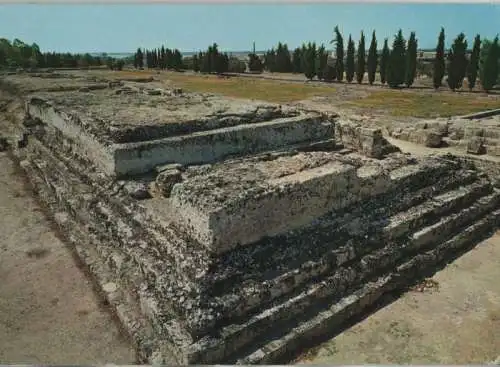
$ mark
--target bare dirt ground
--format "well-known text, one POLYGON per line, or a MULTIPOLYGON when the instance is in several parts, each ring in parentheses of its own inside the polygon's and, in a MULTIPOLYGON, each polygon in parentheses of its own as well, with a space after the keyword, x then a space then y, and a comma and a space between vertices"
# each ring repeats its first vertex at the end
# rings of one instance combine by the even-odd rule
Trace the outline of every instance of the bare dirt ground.
POLYGON ((32 197, 32 193, 23 186, 23 179, 14 169, 13 163, 4 153, 0 153, 0 221, 2 230, 0 232, 0 363, 86 364, 109 363, 131 364, 135 362, 135 353, 114 322, 111 315, 94 293, 90 282, 76 264, 70 252, 54 233, 40 208, 32 197))

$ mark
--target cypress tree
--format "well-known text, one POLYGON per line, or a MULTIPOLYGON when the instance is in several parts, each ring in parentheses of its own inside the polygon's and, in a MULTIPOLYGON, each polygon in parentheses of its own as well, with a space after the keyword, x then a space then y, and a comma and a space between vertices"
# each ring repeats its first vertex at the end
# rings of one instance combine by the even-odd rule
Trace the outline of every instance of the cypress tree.
POLYGON ((137 60, 137 64, 139 68, 143 68, 144 64, 144 59, 143 61, 144 56, 142 51, 140 47, 139 49, 138 47, 136 55, 137 60))
POLYGON ((165 52, 165 48, 163 45, 160 50, 160 67, 162 70, 166 68, 165 52))
POLYGON ((147 67, 148 69, 152 68, 152 53, 148 50, 146 50, 146 57, 147 67))
POLYGON ((386 37, 384 40, 384 44, 381 56, 380 63, 380 68, 381 84, 385 84, 387 80, 387 72, 389 61, 390 51, 388 45, 388 40, 386 37))
POLYGON ((301 57, 302 51, 300 48, 296 48, 293 53, 293 73, 300 73, 302 72, 301 61, 301 57))
POLYGON ((325 74, 327 70, 326 70, 328 58, 328 54, 326 50, 324 45, 322 44, 319 48, 317 52, 316 65, 316 74, 319 80, 323 80, 324 78, 324 74, 325 74))
POLYGON ((137 70, 138 66, 138 53, 140 50, 139 48, 134 55, 134 68, 136 68, 137 70))
POLYGON ((467 48, 467 42, 463 33, 460 33, 454 41, 448 56, 449 63, 448 64, 448 76, 447 81, 448 85, 453 91, 457 89, 461 88, 464 78, 466 74, 467 66, 467 60, 466 56, 467 48))
POLYGON ((439 34, 434 63, 433 78, 433 85, 436 90, 442 85, 442 80, 444 76, 445 72, 445 54, 444 56, 445 48, 445 35, 444 28, 441 28, 440 34, 439 34))
POLYGON ((477 34, 474 40, 473 48, 467 70, 468 86, 471 92, 475 86, 479 67, 479 62, 481 42, 480 36, 477 34))
POLYGON ((377 42, 376 38, 375 31, 373 31, 372 36, 372 38, 368 54, 367 64, 368 78, 369 84, 371 85, 374 83, 377 66, 378 57, 377 56, 377 42))
POLYGON ((219 56, 218 46, 217 43, 215 43, 211 46, 210 57, 210 63, 211 67, 210 72, 215 72, 218 70, 220 70, 220 66, 219 64, 221 60, 219 56))
POLYGON ((269 49, 264 56, 264 60, 265 68, 270 72, 276 72, 277 69, 276 64, 276 53, 273 47, 270 51, 269 49))
POLYGON ((199 72, 200 68, 198 56, 197 54, 194 54, 192 58, 192 68, 194 72, 199 72))
POLYGON ((500 48, 498 35, 496 36, 492 43, 489 43, 488 47, 484 47, 488 44, 483 41, 483 47, 486 50, 483 52, 480 68, 480 79, 482 87, 485 92, 490 92, 495 85, 498 79, 499 69, 500 48))
POLYGON ((351 35, 349 35, 347 48, 346 59, 345 69, 346 73, 346 82, 351 83, 354 77, 355 71, 355 45, 353 40, 352 39, 351 35))
POLYGON ((305 54, 303 58, 304 62, 303 64, 304 74, 305 75, 307 79, 312 80, 316 75, 316 59, 317 55, 316 48, 316 44, 314 43, 308 43, 307 49, 305 54))
POLYGON ((406 53, 405 40, 402 33, 401 28, 396 35, 394 39, 392 49, 390 53, 388 66, 387 73, 387 79, 388 85, 392 88, 398 87, 405 82, 406 70, 406 53))
POLYGON ((180 71, 183 67, 183 57, 181 52, 177 49, 175 49, 174 54, 175 65, 174 68, 176 71, 180 71))
POLYGON ((276 64, 276 72, 283 72, 284 68, 283 46, 281 42, 279 42, 276 49, 276 58, 275 56, 276 64))
POLYGON ((406 75, 405 82, 407 87, 410 87, 413 83, 415 79, 416 74, 417 60, 417 56, 418 42, 415 35, 415 32, 411 32, 407 47, 406 66, 406 75))
POLYGON ((279 42, 276 50, 275 59, 275 71, 278 72, 291 72, 292 70, 292 65, 291 56, 287 45, 280 42, 279 42))
POLYGON ((341 82, 343 80, 344 72, 344 50, 343 39, 342 35, 339 30, 338 26, 334 27, 335 38, 330 42, 335 44, 336 51, 335 53, 336 57, 335 66, 335 72, 337 80, 341 82))
POLYGON ((358 46, 357 59, 356 78, 358 83, 361 84, 363 80, 365 71, 365 66, 366 62, 365 59, 366 55, 365 46, 365 37, 363 31, 361 33, 361 37, 358 46))

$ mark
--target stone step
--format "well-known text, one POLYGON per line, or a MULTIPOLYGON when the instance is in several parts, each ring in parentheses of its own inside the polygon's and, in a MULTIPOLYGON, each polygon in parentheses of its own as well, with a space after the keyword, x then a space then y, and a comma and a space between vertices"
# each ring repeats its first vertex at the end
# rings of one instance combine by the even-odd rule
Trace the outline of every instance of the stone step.
MULTIPOLYGON (((242 248, 222 256, 216 264, 213 273, 214 283, 210 289, 214 295, 220 295, 233 289, 246 280, 265 281, 297 268, 307 261, 320 261, 326 253, 335 249, 337 245, 331 242, 330 238, 342 237, 343 228, 361 227, 361 222, 373 222, 382 217, 390 217, 399 212, 404 212, 444 192, 468 185, 477 180, 477 172, 469 170, 450 170, 444 174, 431 186, 427 186, 413 192, 404 192, 399 196, 394 192, 348 208, 342 213, 331 213, 317 221, 317 223, 287 234, 266 239, 250 247, 242 248), (388 201, 394 204, 388 206, 388 201)), ((356 236, 351 230, 344 234, 349 237, 356 236)))
POLYGON ((385 247, 367 255, 360 259, 356 259, 325 278, 319 279, 312 284, 291 295, 287 295, 286 299, 278 300, 269 308, 249 318, 245 316, 240 324, 233 324, 223 327, 219 339, 208 336, 203 338, 194 345, 202 355, 197 355, 193 362, 198 358, 205 363, 212 363, 219 360, 226 360, 225 350, 238 350, 260 337, 270 328, 277 329, 284 327, 293 319, 300 319, 301 315, 307 314, 308 310, 342 295, 352 287, 361 284, 385 268, 389 271, 403 258, 408 258, 422 250, 429 249, 453 236, 457 231, 485 215, 498 207, 500 203, 500 192, 495 192, 479 199, 472 205, 458 213, 454 213, 443 218, 436 223, 411 234, 405 242, 391 242, 385 247))
POLYGON ((220 312, 229 318, 240 317, 257 307, 261 307, 275 299, 291 292, 302 285, 335 269, 350 261, 359 257, 389 241, 396 241, 410 232, 436 221, 439 216, 458 210, 473 203, 479 197, 491 193, 492 187, 488 181, 483 180, 440 195, 420 205, 399 213, 385 220, 380 220, 375 223, 364 220, 359 221, 371 238, 367 243, 358 238, 353 238, 347 234, 334 235, 329 242, 338 243, 336 247, 333 243, 330 251, 323 254, 317 261, 310 259, 287 271, 282 273, 276 277, 262 282, 258 280, 249 279, 243 285, 239 284, 222 296, 215 298, 214 302, 219 303, 224 309, 220 312), (339 245, 342 240, 348 241, 345 245, 339 245))
POLYGON ((284 330, 281 334, 260 343, 257 348, 248 350, 246 354, 236 358, 236 364, 269 364, 282 362, 293 356, 293 352, 311 345, 311 340, 317 340, 338 331, 342 324, 371 305, 384 294, 404 287, 413 281, 416 277, 424 275, 426 271, 431 270, 440 263, 466 247, 475 244, 498 226, 500 219, 500 211, 496 210, 463 230, 459 234, 429 250, 419 254, 395 268, 394 271, 375 280, 365 284, 357 290, 326 308, 318 312, 310 319, 302 321, 288 330, 284 330))
MULTIPOLYGON (((175 186, 171 194, 171 203, 176 212, 174 219, 190 236, 219 256, 236 248, 254 244, 263 239, 280 235, 299 229, 320 219, 332 211, 340 211, 378 195, 390 194, 391 198, 396 190, 400 193, 410 192, 432 184, 448 171, 454 167, 451 163, 435 159, 424 159, 416 164, 387 172, 379 161, 372 161, 366 164, 352 156, 352 163, 346 156, 344 161, 338 160, 336 154, 331 154, 327 160, 302 170, 294 170, 284 175, 274 176, 272 172, 277 170, 276 160, 263 162, 258 170, 243 160, 220 165, 213 165, 202 174, 189 177, 181 183, 175 186), (257 173, 258 180, 253 179, 257 173), (234 171, 234 175, 227 174, 234 171)), ((304 155, 283 158, 282 164, 295 164, 304 160, 304 155)))
POLYGON ((498 224, 500 217, 500 211, 497 210, 474 224, 466 228, 459 234, 430 250, 420 254, 408 261, 398 266, 393 273, 383 276, 376 280, 366 284, 356 291, 327 308, 308 320, 297 325, 276 338, 260 344, 259 348, 237 359, 237 364, 271 364, 288 358, 294 350, 310 346, 311 340, 326 335, 332 335, 334 330, 338 329, 345 321, 358 314, 386 293, 402 288, 413 281, 415 277, 421 275, 455 253, 468 246, 484 238, 484 234, 492 231, 498 224))

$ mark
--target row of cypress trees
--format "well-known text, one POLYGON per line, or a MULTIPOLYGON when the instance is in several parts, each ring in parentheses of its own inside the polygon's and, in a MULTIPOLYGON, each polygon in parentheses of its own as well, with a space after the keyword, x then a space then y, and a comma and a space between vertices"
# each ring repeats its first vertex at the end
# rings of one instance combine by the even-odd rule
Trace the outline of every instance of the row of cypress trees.
MULTIPOLYGON (((409 87, 413 85, 417 74, 418 42, 415 32, 411 32, 406 41, 401 30, 397 31, 390 49, 388 38, 384 39, 382 50, 379 54, 375 31, 373 31, 368 53, 366 53, 365 36, 362 31, 357 47, 350 34, 347 43, 347 49, 344 51, 344 40, 338 26, 334 28, 334 38, 331 42, 335 47, 335 62, 333 66, 328 64, 328 54, 323 45, 319 48, 313 43, 304 44, 290 53, 287 45, 282 43, 266 52, 264 56, 264 67, 271 72, 285 72, 304 73, 307 78, 312 79, 316 77, 321 80, 329 81, 336 80, 341 82, 345 79, 349 84, 353 82, 362 83, 366 72, 369 84, 373 84, 378 70, 381 83, 393 88, 404 86, 409 87)), ((491 41, 486 40, 482 42, 479 35, 475 36, 472 52, 469 59, 467 55, 467 43, 465 35, 461 33, 456 37, 448 53, 445 52, 445 35, 443 27, 439 34, 433 66, 433 84, 436 89, 443 85, 443 79, 447 74, 446 83, 450 89, 455 90, 462 88, 463 81, 467 76, 468 86, 471 91, 476 85, 478 76, 483 89, 488 92, 500 81, 500 47, 498 37, 491 41)))
POLYGON ((478 76, 481 83, 482 89, 487 92, 491 91, 496 84, 500 81, 500 48, 498 35, 493 41, 487 40, 482 40, 479 34, 474 39, 472 51, 469 59, 467 56, 467 41, 465 36, 462 32, 456 37, 447 55, 445 53, 445 33, 443 27, 440 32, 436 49, 436 55, 434 61, 433 84, 436 89, 442 86, 442 82, 446 72, 447 76, 446 80, 450 89, 456 90, 461 88, 465 77, 467 80, 469 89, 472 90, 476 85, 478 76))

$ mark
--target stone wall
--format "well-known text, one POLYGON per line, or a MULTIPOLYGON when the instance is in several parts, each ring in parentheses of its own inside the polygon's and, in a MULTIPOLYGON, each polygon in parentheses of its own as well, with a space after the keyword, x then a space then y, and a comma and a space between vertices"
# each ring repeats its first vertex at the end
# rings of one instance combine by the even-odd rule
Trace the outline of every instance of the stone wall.
POLYGON ((234 155, 245 155, 279 148, 284 146, 307 142, 331 139, 334 135, 334 123, 324 120, 320 117, 312 117, 308 115, 274 120, 265 122, 195 133, 148 142, 113 145, 116 174, 135 174, 147 172, 159 165, 169 163, 178 163, 186 165, 210 163, 234 155))
POLYGON ((381 129, 377 128, 364 127, 360 124, 348 121, 340 120, 336 122, 336 135, 337 141, 341 142, 345 147, 359 152, 369 157, 378 158, 382 158, 387 152, 396 151, 396 148, 391 146, 383 137, 381 129))

